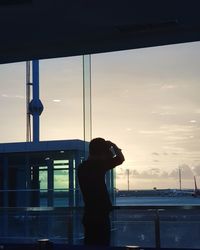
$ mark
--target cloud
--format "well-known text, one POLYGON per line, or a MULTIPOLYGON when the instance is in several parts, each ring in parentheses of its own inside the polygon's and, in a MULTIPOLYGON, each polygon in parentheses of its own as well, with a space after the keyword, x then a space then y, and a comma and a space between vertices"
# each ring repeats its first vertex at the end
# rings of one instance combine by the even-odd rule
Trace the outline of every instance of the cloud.
POLYGON ((191 120, 188 122, 193 123, 197 123, 197 121, 195 120, 191 120))
POLYGON ((194 166, 193 169, 193 170, 195 174, 196 175, 200 176, 200 165, 196 165, 198 166, 194 166))
POLYGON ((167 132, 163 130, 140 130, 139 133, 141 133, 139 134, 150 135, 164 134, 167 132))
POLYGON ((168 178, 169 177, 169 173, 165 171, 163 171, 160 176, 162 178, 168 178))
POLYGON ((196 114, 200 114, 200 108, 196 110, 193 112, 196 114))
POLYGON ((189 139, 189 137, 187 136, 169 136, 165 137, 165 140, 170 141, 180 141, 189 139))
MULTIPOLYGON (((134 169, 129 171, 129 174, 130 178, 145 179, 161 179, 165 178, 178 180, 179 176, 179 167, 181 170, 181 175, 182 179, 189 180, 193 179, 193 176, 196 175, 200 176, 200 165, 197 165, 193 168, 186 164, 183 164, 169 172, 165 170, 163 171, 162 169, 158 168, 150 168, 146 170, 140 172, 134 169)), ((119 174, 117 172, 117 178, 119 179, 123 178, 127 176, 127 172, 125 168, 125 170, 121 170, 119 174)))
POLYGON ((2 99, 3 98, 14 99, 25 99, 25 97, 21 95, 11 95, 5 94, 1 94, 2 99))
POLYGON ((156 110, 151 111, 151 114, 163 116, 172 116, 177 115, 177 108, 173 107, 175 106, 163 105, 165 106, 160 106, 156 108, 156 110))
POLYGON ((180 132, 187 133, 191 133, 192 130, 193 132, 194 126, 190 125, 182 125, 170 124, 172 125, 168 124, 170 125, 164 125, 160 127, 160 129, 165 131, 165 130, 169 132, 170 134, 180 132))
POLYGON ((165 84, 161 86, 161 89, 165 90, 169 90, 177 88, 177 85, 169 84, 165 84))
POLYGON ((176 115, 176 112, 164 111, 166 112, 162 112, 158 114, 161 116, 169 116, 176 115))
POLYGON ((161 170, 158 168, 152 168, 141 172, 139 176, 141 178, 149 179, 160 178, 160 174, 161 170))
POLYGON ((138 171, 134 169, 134 170, 131 171, 131 174, 135 176, 138 176, 139 174, 139 172, 138 171))
POLYGON ((169 175, 170 177, 175 178, 179 178, 179 169, 180 167, 181 178, 184 179, 189 179, 193 178, 194 174, 190 167, 186 164, 183 164, 179 166, 179 168, 173 170, 169 175))
POLYGON ((159 153, 155 152, 153 152, 152 155, 159 156, 159 153))
POLYGON ((180 153, 174 152, 173 151, 172 155, 178 155, 180 153))

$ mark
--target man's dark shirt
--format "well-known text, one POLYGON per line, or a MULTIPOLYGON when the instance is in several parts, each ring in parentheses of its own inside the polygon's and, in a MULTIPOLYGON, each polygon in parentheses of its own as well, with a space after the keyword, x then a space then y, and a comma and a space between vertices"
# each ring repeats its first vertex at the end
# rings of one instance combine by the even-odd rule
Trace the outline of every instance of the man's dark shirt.
POLYGON ((107 214, 112 210, 112 206, 107 189, 105 182, 105 175, 106 173, 109 169, 114 167, 113 164, 106 163, 102 161, 88 160, 85 161, 79 165, 78 170, 78 177, 80 188, 82 192, 84 202, 85 206, 85 214, 87 214, 91 216, 94 215, 107 214))

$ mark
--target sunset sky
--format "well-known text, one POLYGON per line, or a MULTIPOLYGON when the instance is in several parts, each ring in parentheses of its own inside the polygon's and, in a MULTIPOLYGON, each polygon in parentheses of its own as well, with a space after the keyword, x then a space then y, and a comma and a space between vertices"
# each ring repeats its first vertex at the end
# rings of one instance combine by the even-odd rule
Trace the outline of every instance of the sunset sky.
MULTIPOLYGON (((197 175, 197 181, 200 187, 200 63, 200 42, 124 51, 92 55, 92 117, 93 137, 100 136, 113 141, 122 148, 126 159, 125 163, 117 169, 117 187, 126 189, 127 181, 126 169, 130 169, 130 188, 136 189, 147 188, 178 188, 178 168, 181 168, 183 179, 183 188, 194 188, 193 175, 197 175)), ((45 60, 40 61, 40 96, 45 108, 41 118, 41 140, 70 139, 83 139, 82 104, 82 56, 45 60)), ((0 129, 0 142, 25 141, 25 62, 12 64, 0 65, 1 84, 0 93, 0 114, 1 118, 0 129)))

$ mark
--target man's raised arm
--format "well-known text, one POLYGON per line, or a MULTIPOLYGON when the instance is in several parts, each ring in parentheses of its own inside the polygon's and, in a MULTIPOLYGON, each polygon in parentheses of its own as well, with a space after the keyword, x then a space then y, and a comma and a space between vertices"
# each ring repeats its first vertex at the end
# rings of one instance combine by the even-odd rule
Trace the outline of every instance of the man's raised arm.
POLYGON ((124 156, 121 149, 115 144, 109 141, 107 142, 110 143, 110 149, 112 153, 113 157, 108 160, 108 166, 107 164, 108 169, 111 169, 117 166, 122 164, 125 160, 124 156))

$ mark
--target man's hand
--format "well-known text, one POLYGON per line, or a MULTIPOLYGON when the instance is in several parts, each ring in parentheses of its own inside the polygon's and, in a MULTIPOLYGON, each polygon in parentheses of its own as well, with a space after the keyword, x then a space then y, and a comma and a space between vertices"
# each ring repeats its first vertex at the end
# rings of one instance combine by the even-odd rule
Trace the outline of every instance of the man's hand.
POLYGON ((107 141, 108 144, 111 148, 112 146, 114 150, 116 155, 114 158, 117 164, 118 165, 119 165, 123 163, 125 159, 121 149, 114 143, 110 141, 107 141))

